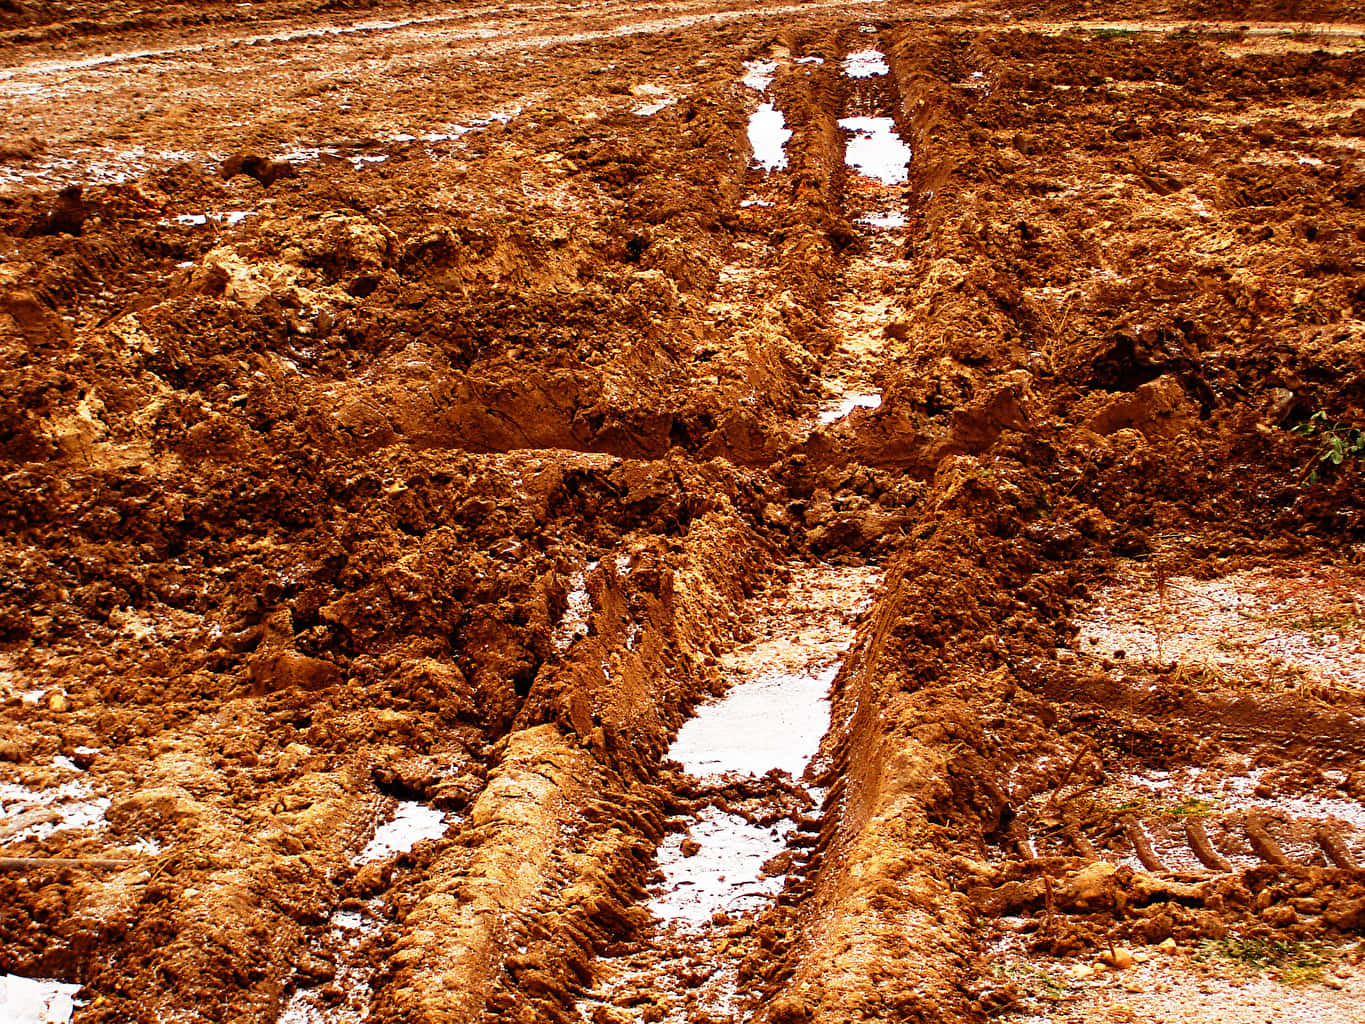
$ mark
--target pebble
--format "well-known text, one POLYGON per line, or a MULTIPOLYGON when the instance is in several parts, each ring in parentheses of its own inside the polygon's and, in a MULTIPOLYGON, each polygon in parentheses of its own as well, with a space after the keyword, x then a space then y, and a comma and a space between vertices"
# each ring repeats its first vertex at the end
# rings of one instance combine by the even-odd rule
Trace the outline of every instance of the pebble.
POLYGON ((1116 970, 1125 970, 1133 966, 1135 961, 1132 953, 1122 947, 1100 954, 1100 961, 1116 970))

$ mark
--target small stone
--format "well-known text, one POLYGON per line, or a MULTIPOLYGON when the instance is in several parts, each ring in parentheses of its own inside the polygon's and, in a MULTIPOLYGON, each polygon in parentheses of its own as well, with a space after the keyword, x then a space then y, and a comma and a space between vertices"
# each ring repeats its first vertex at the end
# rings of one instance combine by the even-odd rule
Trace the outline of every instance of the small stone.
POLYGON ((1169 955, 1175 954, 1179 948, 1174 938, 1168 937, 1157 945, 1157 949, 1164 954, 1169 955))
POLYGON ((65 693, 61 691, 55 691, 46 698, 47 707, 52 711, 56 713, 63 713, 69 710, 71 705, 69 700, 65 693))
POLYGON ((1133 966, 1134 962, 1133 954, 1122 947, 1102 953, 1100 957, 1101 962, 1116 970, 1125 970, 1133 966))
POLYGON ((701 844, 697 841, 689 837, 683 840, 681 844, 681 852, 684 857, 693 857, 701 850, 701 844))

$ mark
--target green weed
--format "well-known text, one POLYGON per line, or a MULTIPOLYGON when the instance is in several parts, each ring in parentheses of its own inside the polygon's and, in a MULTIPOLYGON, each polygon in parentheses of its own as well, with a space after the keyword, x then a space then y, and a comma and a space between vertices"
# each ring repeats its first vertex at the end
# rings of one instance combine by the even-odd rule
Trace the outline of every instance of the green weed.
POLYGON ((1007 962, 999 964, 992 964, 990 968, 995 975, 1003 980, 1012 982, 1025 996, 1036 999, 1041 998, 1056 1000, 1065 995, 1069 990, 1068 982, 1037 965, 1018 962, 1007 962))
POLYGON ((1365 459, 1365 431, 1352 425, 1331 421, 1325 411, 1320 410, 1311 415, 1307 421, 1292 428, 1292 432, 1300 436, 1318 439, 1319 445, 1318 451, 1305 467, 1299 485, 1316 483, 1324 472, 1340 467, 1345 463, 1365 459))
POLYGON ((1165 813, 1172 816, 1180 817, 1199 818, 1206 817, 1218 810, 1220 805, 1212 801, 1187 796, 1174 806, 1165 809, 1165 813))
POLYGON ((1320 981, 1329 962, 1329 953, 1321 943, 1292 940, 1272 940, 1234 936, 1204 940, 1196 956, 1203 961, 1221 960, 1246 973, 1268 973, 1281 983, 1290 986, 1297 986, 1320 981))

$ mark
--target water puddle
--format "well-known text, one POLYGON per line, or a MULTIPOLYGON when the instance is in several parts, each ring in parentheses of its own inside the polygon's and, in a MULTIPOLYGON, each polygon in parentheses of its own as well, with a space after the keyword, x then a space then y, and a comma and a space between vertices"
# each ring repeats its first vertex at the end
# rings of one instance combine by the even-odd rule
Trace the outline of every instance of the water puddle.
POLYGON ((907 222, 905 216, 897 212, 888 212, 861 216, 856 219, 857 224, 881 230, 892 230, 904 227, 907 222))
POLYGON ((567 607, 552 635, 552 643, 557 653, 565 654, 576 640, 587 635, 591 604, 590 596, 586 586, 586 574, 596 568, 598 563, 594 561, 588 564, 583 571, 575 573, 570 582, 570 590, 567 596, 567 607))
POLYGON ((704 810, 686 833, 669 836, 660 847, 657 857, 665 879, 662 892, 647 903, 648 910, 661 920, 699 928, 710 923, 716 911, 730 913, 772 898, 780 891, 784 878, 780 872, 767 877, 762 866, 783 851, 793 827, 789 820, 768 828, 757 827, 741 816, 710 807, 704 810))
POLYGON ((1290 562, 1283 562, 1206 581, 1186 576, 1162 577, 1155 570, 1129 569, 1112 586, 1097 594, 1091 607, 1076 623, 1080 627, 1078 653, 1137 662, 1177 662, 1210 673, 1277 687, 1296 688, 1306 683, 1365 689, 1365 576, 1355 571, 1290 562))
POLYGON ((31 979, 11 974, 2 974, 0 978, 0 1020, 8 1024, 67 1024, 72 1018, 76 1005, 75 996, 82 986, 62 982, 31 979))
POLYGON ((785 146, 794 133, 786 127, 784 115, 770 103, 764 103, 751 116, 748 128, 748 136, 753 152, 753 162, 767 172, 786 169, 788 162, 785 146))
POLYGON ((845 398, 837 404, 822 411, 819 416, 819 422, 823 425, 830 425, 846 417, 856 409, 875 409, 880 407, 882 400, 880 394, 872 393, 863 395, 852 395, 845 398))
POLYGON ((336 973, 329 986, 330 991, 309 988, 296 990, 277 1019, 277 1024, 362 1024, 368 1017, 373 994, 372 984, 374 972, 368 953, 381 934, 382 901, 373 901, 365 913, 358 910, 339 910, 332 915, 324 939, 326 948, 336 966, 336 973), (344 998, 335 998, 338 991, 344 998))
POLYGON ((810 674, 777 674, 761 676, 733 688, 724 698, 703 706, 682 728, 668 755, 699 779, 712 780, 730 772, 758 777, 773 769, 786 772, 794 779, 800 779, 829 724, 828 690, 838 669, 837 663, 810 674))
POLYGON ((889 75, 890 69, 883 53, 874 48, 845 55, 842 66, 845 75, 850 78, 861 79, 889 75))
POLYGON ((390 859, 398 854, 410 851, 421 840, 441 838, 445 833, 451 821, 444 812, 416 801, 400 801, 394 817, 378 828, 369 843, 356 857, 354 863, 363 864, 390 859))
POLYGON ((908 167, 913 153, 896 132, 893 118, 857 116, 838 120, 839 127, 853 134, 846 146, 845 163, 859 174, 889 186, 908 182, 908 167))
POLYGON ((774 79, 778 65, 773 59, 745 62, 746 75, 741 80, 746 87, 762 93, 766 91, 774 79))
POLYGON ((642 105, 634 109, 633 112, 636 116, 648 117, 659 113, 676 102, 672 99, 665 99, 642 105))
POLYGON ((43 840, 60 830, 103 828, 105 813, 110 804, 109 798, 93 796, 91 787, 79 778, 51 787, 36 789, 10 783, 0 783, 0 839, 8 843, 28 839, 43 840))
POLYGON ((777 74, 777 60, 746 60, 744 64, 744 78, 739 79, 746 86, 760 93, 766 93, 768 86, 773 85, 773 80, 777 74))
POLYGON ((211 222, 229 226, 236 226, 249 217, 256 216, 255 211, 225 211, 221 212, 210 212, 203 214, 182 214, 173 218, 176 224, 189 227, 202 227, 211 222))
MULTIPOLYGON (((722 697, 702 706, 683 726, 667 755, 702 783, 718 785, 737 777, 760 778, 775 770, 798 782, 805 774, 830 721, 829 689, 839 669, 841 652, 852 639, 854 621, 875 579, 874 570, 806 567, 784 603, 770 605, 763 632, 769 638, 740 648, 724 658, 723 665, 736 684, 722 697)), ((774 893, 781 884, 763 875, 762 864, 780 850, 791 823, 766 825, 712 809, 690 826, 697 851, 680 839, 664 843, 657 855, 667 886, 652 905, 663 921, 687 924, 709 919, 714 912, 730 912, 729 901, 736 891, 774 893)))

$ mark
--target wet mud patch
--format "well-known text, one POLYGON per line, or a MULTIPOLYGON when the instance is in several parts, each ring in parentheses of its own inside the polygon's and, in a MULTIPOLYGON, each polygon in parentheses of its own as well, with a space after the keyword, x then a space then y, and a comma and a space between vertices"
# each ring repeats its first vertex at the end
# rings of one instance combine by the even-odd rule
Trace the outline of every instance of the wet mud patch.
POLYGON ((777 583, 745 606, 739 641, 719 659, 727 690, 684 723, 666 756, 687 774, 680 789, 694 810, 665 823, 670 833, 658 847, 647 910, 654 919, 641 942, 626 945, 599 961, 592 991, 579 1008, 592 1021, 617 1021, 636 1011, 658 1020, 723 1020, 744 1014, 764 987, 755 984, 753 957, 777 941, 771 910, 810 853, 809 830, 818 827, 821 791, 808 788, 808 769, 829 723, 828 690, 857 621, 870 605, 879 575, 876 569, 797 564, 781 569, 777 583))
POLYGON ((1112 586, 1096 593, 1092 610, 1076 620, 1080 652, 1106 658, 1124 657, 1147 663, 1179 663, 1186 671, 1224 673, 1236 680, 1267 689, 1324 686, 1358 690, 1365 686, 1365 580, 1351 567, 1315 566, 1301 562, 1285 562, 1226 576, 1199 579, 1164 573, 1160 566, 1130 571, 1112 586))

